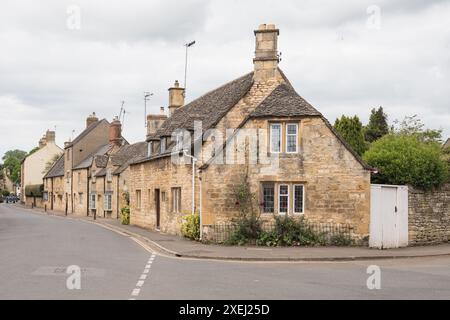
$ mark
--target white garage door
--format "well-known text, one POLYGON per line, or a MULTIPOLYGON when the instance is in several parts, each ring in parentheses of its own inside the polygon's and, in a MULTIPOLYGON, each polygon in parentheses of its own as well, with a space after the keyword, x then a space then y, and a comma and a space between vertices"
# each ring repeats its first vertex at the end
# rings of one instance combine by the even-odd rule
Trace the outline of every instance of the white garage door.
POLYGON ((382 249, 396 248, 408 246, 408 188, 405 186, 371 185, 371 210, 370 233, 370 247, 382 249))

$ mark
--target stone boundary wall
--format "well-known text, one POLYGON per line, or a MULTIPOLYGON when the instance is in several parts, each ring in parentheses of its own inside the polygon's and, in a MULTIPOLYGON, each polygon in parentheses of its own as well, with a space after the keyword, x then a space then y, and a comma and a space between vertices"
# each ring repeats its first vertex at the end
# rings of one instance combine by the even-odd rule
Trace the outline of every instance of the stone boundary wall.
POLYGON ((424 191, 409 187, 409 241, 410 245, 428 245, 442 243, 450 241, 450 182, 436 190, 430 191, 424 191))

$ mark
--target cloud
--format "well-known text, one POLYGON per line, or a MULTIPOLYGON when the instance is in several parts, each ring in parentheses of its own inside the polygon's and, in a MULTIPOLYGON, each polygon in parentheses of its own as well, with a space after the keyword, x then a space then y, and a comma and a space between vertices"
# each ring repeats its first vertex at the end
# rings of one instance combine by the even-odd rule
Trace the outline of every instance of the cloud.
POLYGON ((0 110, 0 134, 14 133, 9 140, 0 140, 0 155, 10 148, 32 149, 46 129, 57 127, 57 141, 60 145, 72 136, 72 129, 78 133, 83 130, 85 117, 93 111, 109 120, 119 113, 122 99, 128 112, 124 128, 124 137, 133 142, 145 138, 143 92, 148 91, 155 93, 149 104, 149 112, 158 112, 160 106, 167 106, 168 96, 167 89, 177 79, 182 82, 184 75, 184 43, 195 39, 198 43, 190 49, 187 96, 190 100, 251 70, 254 50, 254 30, 262 23, 276 23, 281 30, 279 46, 283 59, 280 65, 300 94, 317 108, 331 121, 342 114, 358 114, 366 122, 372 107, 383 105, 391 120, 416 113, 423 119, 427 127, 445 129, 445 135, 450 135, 450 112, 448 95, 450 83, 450 4, 444 1, 376 1, 380 10, 380 29, 370 29, 365 25, 370 16, 366 9, 374 2, 351 0, 344 3, 333 1, 216 0, 166 1, 117 1, 59 0, 47 1, 45 6, 35 1, 3 0, 0 15, 0 110), (80 9, 80 29, 68 29, 67 22, 74 12, 67 11, 73 4, 80 9))

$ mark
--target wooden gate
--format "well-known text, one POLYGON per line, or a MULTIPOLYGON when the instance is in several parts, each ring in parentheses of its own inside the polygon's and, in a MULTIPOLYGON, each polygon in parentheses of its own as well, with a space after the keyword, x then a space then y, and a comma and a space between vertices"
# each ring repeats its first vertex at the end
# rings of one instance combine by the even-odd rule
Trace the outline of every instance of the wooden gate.
POLYGON ((371 185, 371 192, 370 240, 369 243, 370 247, 375 248, 384 249, 404 247, 408 246, 408 187, 404 186, 378 185, 371 185))

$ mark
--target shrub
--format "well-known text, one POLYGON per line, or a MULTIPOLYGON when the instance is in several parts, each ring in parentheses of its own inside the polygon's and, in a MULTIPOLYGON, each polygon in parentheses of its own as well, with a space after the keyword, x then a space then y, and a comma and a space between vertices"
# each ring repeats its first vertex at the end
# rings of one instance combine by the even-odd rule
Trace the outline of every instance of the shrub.
POLYGON ((181 229, 183 236, 192 240, 196 241, 200 240, 200 218, 199 214, 191 214, 183 217, 183 221, 181 229))
POLYGON ((121 223, 124 225, 129 225, 130 223, 130 207, 128 206, 126 206, 121 209, 121 223))
POLYGON ((2 192, 1 190, 1 195, 4 197, 8 197, 10 194, 11 193, 7 190, 3 190, 2 192))
POLYGON ((231 236, 225 243, 227 245, 244 245, 251 242, 255 242, 259 238, 262 231, 262 224, 258 216, 250 216, 248 217, 242 217, 235 221, 236 225, 236 229, 231 236))
POLYGON ((307 225, 303 219, 296 220, 288 216, 282 217, 277 216, 275 219, 275 227, 273 231, 267 232, 262 232, 257 242, 258 245, 271 246, 298 246, 321 245, 326 245, 326 240, 323 234, 314 231, 307 225))
POLYGON ((370 165, 378 169, 379 173, 373 177, 373 182, 387 184, 397 184, 402 185, 406 184, 426 190, 440 185, 448 179, 448 165, 444 158, 441 146, 437 142, 420 140, 417 135, 395 134, 390 134, 373 143, 370 148, 364 155, 364 160, 370 165))
POLYGON ((332 246, 350 246, 354 245, 354 242, 352 238, 347 235, 341 234, 336 234, 338 235, 334 235, 330 238, 329 243, 332 246))
POLYGON ((236 204, 239 210, 239 215, 234 220, 236 228, 231 237, 224 243, 228 245, 244 245, 250 242, 256 242, 262 231, 262 225, 260 219, 260 212, 256 209, 258 208, 257 201, 257 196, 251 190, 247 174, 240 184, 235 188, 234 193, 236 204))

